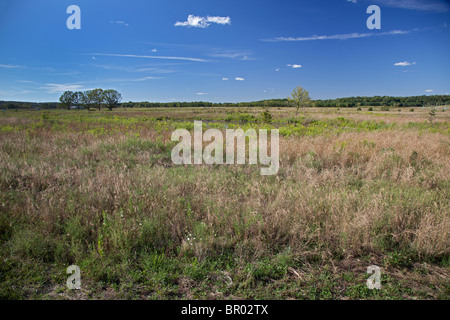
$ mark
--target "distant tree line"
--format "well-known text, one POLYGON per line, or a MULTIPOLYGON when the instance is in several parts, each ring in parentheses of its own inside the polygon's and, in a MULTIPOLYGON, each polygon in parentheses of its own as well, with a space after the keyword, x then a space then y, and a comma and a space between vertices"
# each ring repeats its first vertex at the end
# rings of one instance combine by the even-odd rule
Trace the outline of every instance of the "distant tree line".
POLYGON ((316 100, 313 102, 313 106, 318 107, 350 107, 373 106, 381 106, 404 107, 418 107, 427 106, 446 105, 450 104, 450 95, 436 95, 428 96, 422 95, 424 96, 398 97, 383 96, 365 97, 357 97, 343 98, 324 100, 316 100))
MULTIPOLYGON (((450 105, 450 95, 439 95, 427 96, 398 97, 383 96, 365 97, 353 97, 333 99, 323 100, 312 100, 304 106, 317 107, 339 107, 343 108, 348 107, 375 106, 410 107, 432 106, 441 105, 450 105)), ((195 107, 296 107, 300 106, 293 97, 288 99, 274 99, 249 102, 229 103, 193 102, 171 102, 167 103, 147 102, 131 102, 121 104, 122 107, 131 108, 150 108, 165 107, 172 108, 195 107)))
MULTIPOLYGON (((62 108, 69 109, 73 106, 81 106, 87 108, 95 108, 100 109, 104 107, 110 109, 117 107, 134 108, 154 108, 161 107, 174 108, 197 107, 296 107, 292 100, 286 99, 273 99, 249 102, 229 103, 216 103, 199 101, 191 102, 164 102, 160 103, 144 101, 145 102, 126 102, 120 103, 121 98, 120 93, 114 90, 109 90, 96 89, 83 92, 66 92, 60 97, 64 99, 59 103, 51 102, 41 103, 6 101, 0 101, 0 109, 51 109, 62 108)), ((323 100, 311 100, 310 107, 339 107, 343 108, 348 107, 377 106, 408 107, 414 107, 444 105, 450 105, 450 95, 434 95, 424 96, 398 97, 383 96, 365 97, 353 97, 323 100)))
POLYGON ((7 110, 22 109, 26 110, 39 109, 55 109, 59 108, 59 104, 55 102, 47 102, 41 103, 29 102, 7 101, 1 101, 0 99, 0 109, 7 110))

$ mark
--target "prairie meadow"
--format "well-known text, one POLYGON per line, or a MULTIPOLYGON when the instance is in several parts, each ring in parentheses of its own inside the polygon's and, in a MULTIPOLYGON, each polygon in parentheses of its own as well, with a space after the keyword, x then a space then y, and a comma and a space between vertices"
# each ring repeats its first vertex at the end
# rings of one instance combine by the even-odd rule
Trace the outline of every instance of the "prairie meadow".
POLYGON ((404 299, 449 299, 450 209, 450 138, 449 113, 441 108, 430 121, 427 108, 381 111, 379 107, 358 111, 354 108, 310 108, 302 110, 295 117, 293 108, 268 108, 269 119, 262 108, 193 108, 115 109, 111 111, 9 111, 0 113, 0 292, 2 299, 404 299), (280 168, 275 176, 261 176, 258 165, 174 165, 171 160, 171 131, 180 128, 193 130, 193 120, 202 120, 205 128, 279 129, 280 135, 280 168), (68 265, 80 266, 82 283, 81 290, 68 290, 66 284, 68 265), (366 285, 369 265, 380 266, 382 290, 369 290, 366 285))

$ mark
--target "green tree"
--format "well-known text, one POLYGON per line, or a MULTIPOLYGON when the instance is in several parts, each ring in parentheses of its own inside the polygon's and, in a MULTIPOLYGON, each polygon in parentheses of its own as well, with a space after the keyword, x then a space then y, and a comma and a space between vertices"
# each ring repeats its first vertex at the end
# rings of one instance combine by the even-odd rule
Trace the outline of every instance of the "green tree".
POLYGON ((94 90, 89 90, 85 92, 84 97, 85 95, 84 100, 88 107, 89 108, 91 107, 96 108, 100 111, 101 108, 104 100, 103 94, 103 90, 101 89, 92 89, 94 90))
POLYGON ((90 110, 90 109, 93 105, 92 101, 91 100, 92 94, 88 95, 88 93, 89 91, 85 92, 81 92, 80 97, 79 95, 80 100, 80 104, 82 104, 89 112, 90 110))
POLYGON ((74 106, 75 104, 78 108, 76 109, 79 110, 80 108, 81 105, 82 107, 84 100, 84 93, 79 91, 74 93, 74 106))
POLYGON ((122 98, 121 94, 117 91, 112 89, 107 90, 103 91, 103 96, 106 107, 110 110, 118 106, 122 98))
POLYGON ((288 98, 288 101, 296 106, 296 116, 298 113, 300 108, 304 108, 309 106, 311 103, 311 99, 308 91, 299 86, 293 90, 291 97, 288 98))
POLYGON ((75 100, 75 96, 73 92, 71 91, 66 91, 60 96, 59 100, 62 106, 67 109, 70 110, 70 107, 74 105, 75 100))
POLYGON ((429 116, 428 121, 429 119, 430 124, 433 124, 433 121, 436 115, 436 110, 437 109, 433 108, 429 111, 429 116))

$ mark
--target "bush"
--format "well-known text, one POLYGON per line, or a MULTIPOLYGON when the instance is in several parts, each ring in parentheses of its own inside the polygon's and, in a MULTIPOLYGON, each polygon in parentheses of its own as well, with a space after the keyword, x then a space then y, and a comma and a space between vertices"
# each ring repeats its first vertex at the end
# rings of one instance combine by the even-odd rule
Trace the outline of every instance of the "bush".
POLYGON ((357 109, 357 111, 361 111, 362 110, 359 106, 357 109))
POLYGON ((265 123, 271 123, 272 121, 272 116, 269 110, 265 110, 262 114, 262 121, 265 123))
POLYGON ((390 108, 387 106, 383 106, 382 108, 381 106, 381 111, 390 111, 390 108))
POLYGON ((371 107, 367 110, 369 111, 373 111, 373 108, 371 107))
POLYGON ((412 108, 408 111, 413 112, 414 112, 414 108, 412 108))

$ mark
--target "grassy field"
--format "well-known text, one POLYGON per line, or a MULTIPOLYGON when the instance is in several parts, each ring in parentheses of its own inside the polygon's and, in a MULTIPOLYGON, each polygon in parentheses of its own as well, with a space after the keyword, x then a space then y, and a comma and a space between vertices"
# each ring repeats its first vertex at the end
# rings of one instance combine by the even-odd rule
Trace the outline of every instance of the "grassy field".
POLYGON ((272 123, 261 123, 262 108, 117 109, 113 111, 7 111, 0 114, 0 299, 396 299, 450 299, 450 111, 437 110, 431 121, 427 108, 380 110, 379 106, 370 111, 365 106, 360 112, 355 109, 302 109, 296 118, 293 108, 271 108, 272 123), (261 176, 259 165, 172 165, 170 133, 177 128, 193 129, 193 120, 204 120, 204 128, 276 128, 280 130, 280 170, 276 176, 261 176), (81 268, 82 290, 68 290, 66 268, 73 263, 81 268), (371 264, 381 267, 382 290, 370 290, 366 287, 367 269, 371 264))

